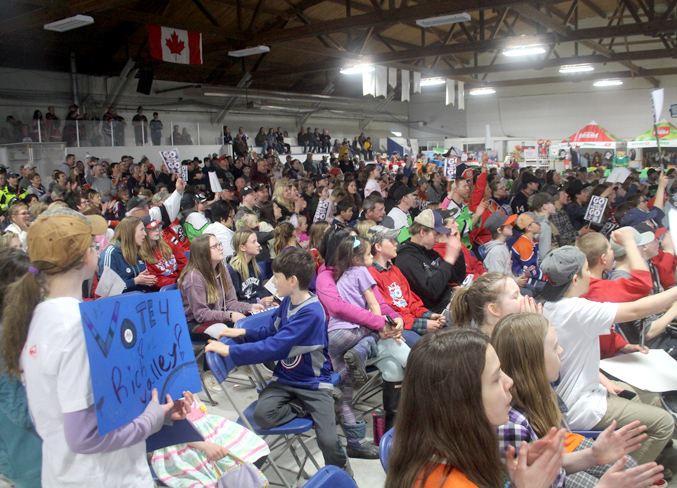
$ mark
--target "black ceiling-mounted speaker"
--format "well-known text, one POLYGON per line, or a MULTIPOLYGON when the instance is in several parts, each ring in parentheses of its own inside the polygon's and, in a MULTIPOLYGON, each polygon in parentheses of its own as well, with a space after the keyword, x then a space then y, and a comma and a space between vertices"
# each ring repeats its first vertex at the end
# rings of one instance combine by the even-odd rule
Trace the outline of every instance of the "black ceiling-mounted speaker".
POLYGON ((154 72, 150 70, 141 69, 139 72, 139 79, 137 88, 137 92, 142 94, 151 95, 151 89, 154 77, 154 72))

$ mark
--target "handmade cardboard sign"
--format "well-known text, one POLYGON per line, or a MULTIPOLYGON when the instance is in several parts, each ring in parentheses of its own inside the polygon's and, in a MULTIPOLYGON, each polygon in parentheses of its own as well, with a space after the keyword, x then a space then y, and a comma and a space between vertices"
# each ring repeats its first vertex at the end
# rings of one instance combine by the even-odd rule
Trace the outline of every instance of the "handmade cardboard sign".
POLYGON ((452 156, 444 160, 444 175, 448 181, 456 180, 456 168, 458 161, 458 157, 452 156))
POLYGON ((172 291, 138 295, 127 294, 80 303, 80 310, 88 353, 99 434, 103 435, 132 421, 143 412, 151 398, 152 390, 157 387, 160 403, 164 405, 167 393, 174 399, 181 398, 183 391, 197 392, 201 390, 200 378, 185 318, 180 292, 172 291))
POLYGON ((584 219, 585 220, 595 223, 601 223, 607 203, 608 203, 608 199, 600 196, 592 196, 589 203, 584 219))
POLYGON ((182 165, 178 149, 175 148, 170 151, 159 151, 160 154, 165 164, 166 164, 170 174, 178 174, 184 181, 188 181, 188 172, 187 167, 182 165))

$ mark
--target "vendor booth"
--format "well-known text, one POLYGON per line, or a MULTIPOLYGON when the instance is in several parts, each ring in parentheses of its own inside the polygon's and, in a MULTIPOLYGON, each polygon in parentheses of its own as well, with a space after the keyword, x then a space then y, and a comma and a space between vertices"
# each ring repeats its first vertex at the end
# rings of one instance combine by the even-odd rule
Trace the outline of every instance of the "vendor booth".
MULTIPOLYGON (((647 152, 657 152, 656 130, 654 127, 629 142, 627 144, 630 159, 640 161, 647 152)), ((666 150, 668 160, 674 159, 677 152, 677 127, 670 123, 663 121, 657 125, 661 150, 666 150)))
POLYGON ((609 131, 599 126, 596 122, 593 121, 559 144, 552 144, 550 148, 550 158, 554 161, 570 161, 575 165, 579 154, 590 153, 591 157, 594 152, 599 152, 605 164, 611 163, 616 155, 617 151, 626 151, 627 143, 611 134, 609 131), (571 151, 572 147, 579 153, 572 156, 571 151))

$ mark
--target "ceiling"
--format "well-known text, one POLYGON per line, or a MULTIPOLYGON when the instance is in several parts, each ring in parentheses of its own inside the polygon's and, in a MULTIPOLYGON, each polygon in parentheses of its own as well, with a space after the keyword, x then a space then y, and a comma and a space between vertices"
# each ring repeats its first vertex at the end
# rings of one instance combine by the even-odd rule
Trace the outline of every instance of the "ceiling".
POLYGON ((443 76, 467 82, 467 86, 505 87, 609 78, 642 78, 651 86, 659 86, 663 77, 677 74, 677 0, 572 0, 539 2, 520 0, 163 0, 150 1, 108 0, 6 0, 0 27, 0 67, 70 71, 70 53, 75 53, 78 73, 105 76, 119 76, 131 58, 135 69, 153 70, 156 79, 206 86, 223 86, 348 97, 362 97, 360 77, 339 75, 340 67, 369 62, 422 72, 424 76, 443 76), (203 64, 194 67, 163 62, 150 57, 145 23, 202 32, 203 64), (95 19, 95 24, 60 34, 44 30, 42 25, 77 14, 88 14, 95 19), (416 25, 416 19, 466 12, 470 13, 472 21, 423 29, 416 25), (506 46, 544 44, 547 53, 525 58, 508 58, 500 54, 506 46), (270 53, 242 58, 228 57, 228 51, 261 44, 270 45, 270 53), (594 72, 576 75, 560 75, 559 66, 591 62, 596 67, 594 72))

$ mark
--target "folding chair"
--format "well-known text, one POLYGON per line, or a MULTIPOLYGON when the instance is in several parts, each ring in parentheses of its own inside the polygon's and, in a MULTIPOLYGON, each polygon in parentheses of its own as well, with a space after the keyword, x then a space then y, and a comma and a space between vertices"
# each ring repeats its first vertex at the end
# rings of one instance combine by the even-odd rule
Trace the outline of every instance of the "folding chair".
POLYGON ((478 247, 478 252, 480 256, 480 260, 483 261, 485 260, 486 256, 486 249, 484 244, 483 244, 478 247))
POLYGON ((382 466, 385 472, 387 473, 388 463, 390 451, 392 447, 394 428, 391 428, 384 434, 380 441, 379 448, 379 455, 382 466))
POLYGON ((261 261, 257 262, 257 263, 261 271, 261 274, 259 278, 262 282, 269 279, 273 276, 272 267, 272 259, 261 261))
POLYGON ((358 488, 358 486, 350 475, 336 466, 329 465, 321 468, 304 486, 304 488, 358 488))
MULTIPOLYGON (((269 444, 271 453, 266 462, 269 463, 286 488, 292 487, 282 474, 280 466, 276 462, 287 450, 293 456, 299 467, 293 486, 299 486, 301 476, 307 476, 304 468, 309 458, 317 470, 321 469, 310 452, 301 435, 312 430, 314 425, 311 418, 296 418, 286 424, 270 429, 265 429, 256 424, 254 417, 254 411, 258 401, 253 402, 243 411, 236 404, 225 386, 225 382, 229 374, 236 366, 231 357, 223 357, 210 351, 206 355, 206 360, 212 372, 220 384, 224 393, 239 416, 238 423, 248 428, 264 439, 270 436, 276 436, 275 440, 269 444), (297 441, 305 453, 305 457, 301 460, 293 447, 297 441), (273 449, 277 449, 276 457, 273 454, 273 449)), ((229 345, 238 344, 234 339, 221 338, 220 342, 229 345)))

